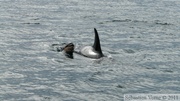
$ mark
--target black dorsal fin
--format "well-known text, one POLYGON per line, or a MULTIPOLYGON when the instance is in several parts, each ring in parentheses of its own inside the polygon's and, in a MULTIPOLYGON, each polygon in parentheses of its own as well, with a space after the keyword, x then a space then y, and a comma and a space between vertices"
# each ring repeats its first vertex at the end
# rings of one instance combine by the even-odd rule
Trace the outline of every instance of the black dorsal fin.
POLYGON ((95 36, 93 48, 95 49, 95 51, 99 52, 102 56, 103 54, 101 48, 99 37, 98 33, 95 27, 94 30, 95 36))

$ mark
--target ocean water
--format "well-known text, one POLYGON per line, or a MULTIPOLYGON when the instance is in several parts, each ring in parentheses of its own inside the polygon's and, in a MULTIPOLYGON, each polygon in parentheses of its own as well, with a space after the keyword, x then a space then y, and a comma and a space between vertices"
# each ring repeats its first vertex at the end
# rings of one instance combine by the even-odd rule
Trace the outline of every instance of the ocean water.
POLYGON ((134 94, 138 93, 151 94, 176 94, 180 93, 180 8, 180 0, 113 0, 109 1, 105 0, 24 0, 0 0, 0 100, 3 101, 123 101, 124 94, 134 94), (93 28, 97 28, 100 37, 102 50, 106 57, 99 59, 91 59, 75 54, 73 59, 66 58, 61 52, 53 51, 52 45, 73 42, 76 46, 87 45, 92 45, 94 40, 94 35, 93 28))

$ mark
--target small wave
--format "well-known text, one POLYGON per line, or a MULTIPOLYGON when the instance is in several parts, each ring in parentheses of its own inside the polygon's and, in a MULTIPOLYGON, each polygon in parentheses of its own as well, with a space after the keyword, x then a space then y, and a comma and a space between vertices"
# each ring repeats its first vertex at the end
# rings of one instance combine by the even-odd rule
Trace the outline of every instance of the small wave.
POLYGON ((22 24, 29 25, 39 25, 41 23, 37 22, 35 23, 27 22, 26 23, 22 23, 22 24))
POLYGON ((163 70, 163 72, 168 73, 173 73, 173 70, 163 70))
POLYGON ((64 43, 60 44, 52 44, 50 47, 52 48, 49 50, 57 52, 61 52, 63 49, 63 48, 66 44, 67 43, 64 43))
POLYGON ((174 25, 171 23, 166 22, 162 22, 158 20, 157 20, 150 22, 152 21, 139 20, 125 19, 116 19, 109 21, 101 22, 98 24, 111 23, 109 22, 115 23, 115 22, 119 23, 117 22, 122 23, 126 22, 139 23, 147 23, 151 24, 164 25, 174 25))
MULTIPOLYGON (((138 22, 144 23, 148 23, 148 21, 142 21, 144 20, 140 21, 142 20, 137 20, 125 19, 116 19, 109 21, 105 21, 106 23, 111 22, 129 22, 140 23, 138 22)), ((102 24, 103 24, 103 22, 99 23, 102 24)))
POLYGON ((0 76, 2 77, 0 77, 1 79, 4 78, 22 78, 26 77, 22 74, 12 72, 8 71, 4 73, 3 72, 0 76))
POLYGON ((126 20, 113 20, 110 22, 131 22, 133 20, 129 19, 124 19, 126 20))
POLYGON ((167 23, 157 22, 154 24, 161 25, 171 25, 173 24, 167 23))
POLYGON ((125 88, 125 87, 119 84, 115 87, 120 88, 125 88))
POLYGON ((123 49, 126 53, 130 53, 131 54, 135 53, 135 51, 131 49, 123 49))

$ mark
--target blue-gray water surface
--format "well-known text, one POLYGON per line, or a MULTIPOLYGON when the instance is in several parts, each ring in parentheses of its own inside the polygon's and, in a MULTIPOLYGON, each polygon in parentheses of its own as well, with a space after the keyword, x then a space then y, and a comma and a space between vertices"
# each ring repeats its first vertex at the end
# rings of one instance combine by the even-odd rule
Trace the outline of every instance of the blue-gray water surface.
POLYGON ((180 19, 180 0, 113 0, 109 1, 105 0, 0 0, 0 100, 3 101, 123 101, 124 94, 142 93, 147 94, 176 94, 180 93, 180 19), (52 45, 73 42, 76 46, 85 45, 93 45, 94 34, 93 30, 95 27, 98 30, 101 42, 101 47, 106 57, 99 59, 91 59, 75 54, 74 55, 74 59, 70 59, 64 56, 61 52, 53 51, 52 45))

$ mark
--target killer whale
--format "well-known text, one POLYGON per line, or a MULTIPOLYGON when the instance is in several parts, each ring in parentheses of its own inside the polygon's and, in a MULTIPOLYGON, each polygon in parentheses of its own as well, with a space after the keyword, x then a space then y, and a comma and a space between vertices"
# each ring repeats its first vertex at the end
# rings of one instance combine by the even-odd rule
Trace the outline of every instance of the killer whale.
POLYGON ((93 58, 96 59, 100 58, 104 56, 102 52, 101 47, 99 36, 97 31, 95 27, 94 29, 94 33, 95 33, 94 39, 94 43, 93 46, 85 46, 81 48, 79 52, 75 51, 74 52, 89 58, 93 58))
MULTIPOLYGON (((66 55, 65 56, 72 59, 75 57, 73 57, 73 53, 74 53, 90 58, 98 59, 104 56, 102 52, 101 47, 99 36, 97 31, 95 27, 94 29, 94 34, 95 32, 94 40, 94 44, 91 46, 85 46, 78 49, 78 51, 76 50, 74 50, 74 44, 72 43, 66 43, 62 44, 65 46, 61 47, 63 46, 57 48, 56 50, 59 52, 63 51, 62 52, 66 55)), ((54 44, 51 46, 59 46, 58 44, 54 44)))

